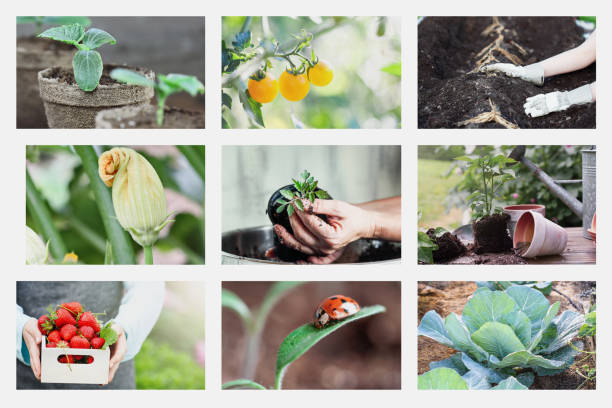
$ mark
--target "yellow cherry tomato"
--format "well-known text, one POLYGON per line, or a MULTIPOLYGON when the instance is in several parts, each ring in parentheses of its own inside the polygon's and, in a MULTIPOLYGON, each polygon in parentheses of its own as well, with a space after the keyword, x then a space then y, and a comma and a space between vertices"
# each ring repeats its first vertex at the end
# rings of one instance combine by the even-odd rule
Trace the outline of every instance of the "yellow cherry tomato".
POLYGON ((305 74, 299 74, 295 75, 284 70, 279 79, 279 85, 280 91, 284 98, 290 101, 299 101, 306 97, 309 91, 310 84, 305 74))
POLYGON ((316 86, 326 86, 332 81, 333 77, 333 70, 330 64, 323 60, 319 60, 315 66, 308 69, 308 77, 311 83, 316 86))
POLYGON ((274 76, 267 72, 265 77, 259 80, 254 79, 250 78, 248 82, 248 88, 251 98, 260 103, 263 104, 271 102, 275 99, 278 93, 279 87, 278 83, 274 76))

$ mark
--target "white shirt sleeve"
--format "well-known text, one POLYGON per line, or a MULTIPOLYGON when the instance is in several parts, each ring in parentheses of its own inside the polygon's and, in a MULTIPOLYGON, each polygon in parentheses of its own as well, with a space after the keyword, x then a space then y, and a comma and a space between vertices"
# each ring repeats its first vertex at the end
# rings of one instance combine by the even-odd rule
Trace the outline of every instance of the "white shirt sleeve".
POLYGON ((16 304, 16 358, 25 364, 29 366, 29 355, 28 357, 28 361, 26 362, 22 353, 23 337, 23 329, 28 320, 32 318, 24 313, 22 307, 16 304))
POLYGON ((139 351, 143 343, 153 328, 161 312, 165 295, 165 286, 164 282, 141 282, 123 282, 125 290, 118 313, 114 321, 125 330, 127 345, 127 351, 123 361, 133 359, 139 351))

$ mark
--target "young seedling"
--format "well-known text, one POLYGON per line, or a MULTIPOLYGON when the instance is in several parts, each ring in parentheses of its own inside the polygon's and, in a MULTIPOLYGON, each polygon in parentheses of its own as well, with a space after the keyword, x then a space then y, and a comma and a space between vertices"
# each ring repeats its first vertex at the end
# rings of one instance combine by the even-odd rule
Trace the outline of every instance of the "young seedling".
POLYGON ((36 24, 36 34, 40 33, 43 25, 49 25, 53 26, 62 25, 66 25, 78 23, 87 28, 91 23, 90 19, 86 17, 72 16, 17 16, 17 24, 36 24))
POLYGON ((325 191, 320 189, 317 190, 318 181, 313 178, 307 170, 303 170, 305 171, 301 174, 302 180, 300 181, 292 179, 294 186, 297 191, 292 191, 288 189, 284 189, 280 191, 283 198, 279 198, 276 202, 276 204, 280 204, 276 211, 279 214, 286 210, 289 217, 294 213, 293 203, 300 211, 304 211, 304 205, 302 200, 307 199, 312 203, 317 198, 322 199, 326 199, 330 198, 329 194, 325 191))
POLYGON ((187 92, 194 97, 198 94, 204 94, 204 85, 194 76, 173 73, 166 75, 158 75, 156 82, 136 72, 126 69, 118 68, 111 71, 111 77, 117 81, 125 83, 129 85, 136 85, 150 87, 154 88, 157 98, 158 103, 157 114, 157 123, 160 127, 163 123, 165 103, 168 96, 183 91, 187 92))
POLYGON ((103 72, 103 63, 100 53, 94 50, 107 43, 116 44, 115 38, 107 32, 96 28, 92 28, 86 31, 80 23, 50 28, 37 36, 47 38, 69 44, 74 45, 78 50, 73 59, 73 69, 74 77, 80 89, 86 92, 90 92, 96 89, 103 72))

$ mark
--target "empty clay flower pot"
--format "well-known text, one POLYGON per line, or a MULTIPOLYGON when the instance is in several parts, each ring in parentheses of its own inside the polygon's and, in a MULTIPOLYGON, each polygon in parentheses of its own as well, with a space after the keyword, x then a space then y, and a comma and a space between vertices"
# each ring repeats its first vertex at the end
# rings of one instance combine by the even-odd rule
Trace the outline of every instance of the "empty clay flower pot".
POLYGON ((539 213, 531 210, 522 214, 518 220, 516 226, 513 241, 514 248, 518 249, 518 255, 526 258, 530 258, 538 256, 555 255, 562 253, 566 248, 568 236, 564 228, 547 219, 539 213))
MULTIPOLYGON (((40 90, 40 95, 44 103, 47 120, 50 128, 94 128, 97 113, 103 110, 130 105, 148 103, 154 93, 153 88, 149 87, 130 85, 117 82, 109 77, 109 72, 118 67, 117 65, 105 64, 103 74, 98 86, 93 92, 85 92, 80 89, 74 80, 72 70, 59 67, 48 68, 38 73, 38 78, 40 90)), ((155 75, 152 71, 130 67, 128 68, 143 74, 153 81, 155 75)))
POLYGON ((516 224, 518 220, 525 212, 530 211, 534 211, 540 214, 545 217, 545 206, 537 204, 520 204, 514 205, 507 206, 503 208, 503 212, 511 216, 508 222, 508 228, 510 232, 511 237, 513 237, 516 224))

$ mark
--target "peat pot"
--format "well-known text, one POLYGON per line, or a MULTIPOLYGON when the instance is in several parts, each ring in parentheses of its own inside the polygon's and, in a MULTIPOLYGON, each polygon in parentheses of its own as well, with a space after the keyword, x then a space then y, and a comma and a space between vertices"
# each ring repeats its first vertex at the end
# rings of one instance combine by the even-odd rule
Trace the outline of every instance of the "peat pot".
MULTIPOLYGON (((267 250, 275 246, 274 234, 272 225, 235 230, 223 233, 222 238, 222 264, 246 264, 251 265, 260 264, 287 264, 286 262, 276 261, 266 259, 265 254, 267 250)), ((401 243, 365 239, 361 239, 349 244, 342 256, 334 263, 356 263, 372 265, 377 264, 399 264, 401 259, 401 243), (362 259, 378 259, 370 261, 362 259)))
POLYGON ((71 67, 73 55, 76 51, 74 46, 36 37, 17 38, 16 51, 17 78, 16 91, 16 106, 17 128, 48 128, 43 103, 40 96, 37 73, 46 68, 56 66, 71 67))
POLYGON ((145 69, 105 64, 103 74, 98 86, 93 92, 85 92, 80 89, 74 80, 72 70, 59 67, 48 68, 38 73, 38 79, 40 90, 40 95, 44 103, 47 120, 50 128, 94 128, 96 115, 100 111, 112 108, 147 103, 152 98, 154 93, 153 88, 147 87, 123 84, 115 81, 110 78, 108 73, 118 67, 126 68, 143 74, 150 79, 154 81, 154 72, 145 69))
POLYGON ((205 126, 204 112, 191 111, 172 107, 166 107, 164 111, 164 120, 161 127, 157 125, 157 106, 151 105, 134 105, 124 107, 106 110, 99 112, 96 117, 96 128, 103 128, 107 129, 116 128, 125 129, 136 128, 153 129, 157 128, 174 129, 203 129, 205 126))
POLYGON ((534 211, 541 214, 543 216, 545 216, 545 206, 537 204, 520 204, 516 205, 512 205, 503 207, 503 212, 509 215, 510 219, 507 224, 510 232, 510 236, 513 237, 516 224, 518 220, 523 213, 527 211, 534 211))

